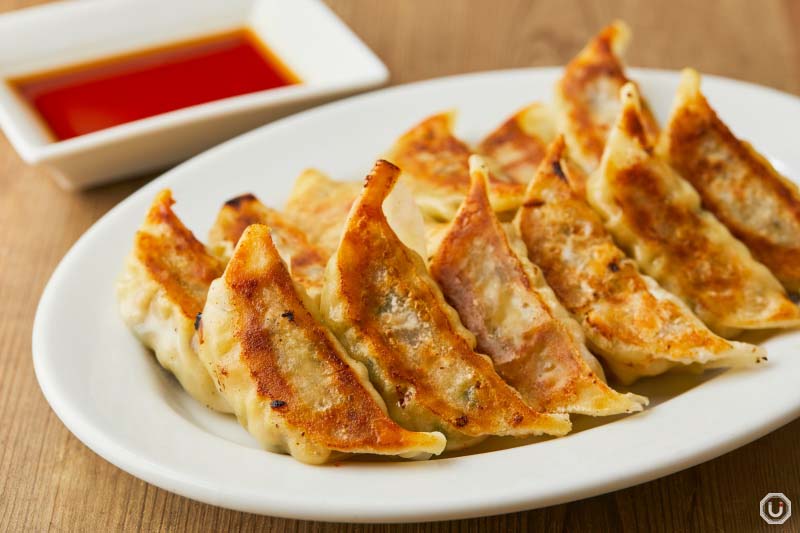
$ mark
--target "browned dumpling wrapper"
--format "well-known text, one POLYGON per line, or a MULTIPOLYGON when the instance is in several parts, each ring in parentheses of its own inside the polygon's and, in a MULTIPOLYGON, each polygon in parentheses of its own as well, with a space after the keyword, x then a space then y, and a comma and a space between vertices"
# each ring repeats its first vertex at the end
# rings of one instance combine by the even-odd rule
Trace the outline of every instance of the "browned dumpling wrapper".
POLYGON ((762 348, 721 338, 710 331, 681 300, 662 288, 655 280, 639 272, 634 262, 618 247, 605 229, 601 218, 587 203, 584 194, 585 177, 566 155, 563 139, 559 137, 550 147, 527 191, 525 201, 515 220, 531 260, 542 269, 548 283, 560 301, 579 322, 592 351, 601 356, 612 374, 623 383, 630 383, 642 377, 657 375, 672 369, 695 371, 704 368, 747 366, 761 362, 765 354, 762 348))
POLYGON ((302 286, 313 301, 318 302, 322 287, 327 256, 320 248, 310 242, 305 233, 278 211, 264 205, 253 194, 246 194, 227 201, 221 209, 209 233, 209 246, 213 253, 227 263, 235 246, 246 228, 253 224, 263 224, 270 228, 272 239, 281 256, 287 264, 292 278, 302 286))
POLYGON ((527 259, 524 246, 512 226, 508 235, 489 205, 486 184, 488 170, 480 156, 471 158, 472 186, 441 244, 433 255, 429 267, 449 303, 455 308, 465 325, 477 337, 477 350, 490 356, 498 373, 517 390, 532 408, 549 412, 577 413, 598 416, 640 411, 648 399, 632 394, 620 394, 606 384, 601 366, 585 346, 583 332, 578 324, 561 305, 547 284, 541 271, 527 259))
MULTIPOLYGON (((451 220, 469 189, 469 157, 474 152, 453 134, 454 113, 441 113, 427 118, 402 135, 390 150, 386 158, 403 170, 402 181, 409 187, 419 207, 427 217, 445 221, 451 220)), ((518 207, 524 193, 524 186, 499 172, 494 172, 489 178, 492 185, 491 202, 495 211, 511 211, 518 207)))
MULTIPOLYGON (((619 91, 629 80, 626 75, 621 58, 631 38, 631 31, 625 23, 616 21, 598 33, 566 67, 563 76, 557 84, 555 94, 555 107, 559 129, 563 133, 572 158, 587 172, 593 171, 599 164, 608 135, 620 109, 619 91)), ((654 143, 658 134, 657 122, 645 103, 643 114, 643 130, 649 143, 654 143)))
POLYGON ((768 267, 788 290, 796 294, 800 291, 800 192, 797 185, 778 173, 767 160, 747 143, 738 139, 716 114, 700 90, 700 75, 695 71, 687 68, 683 73, 669 122, 662 134, 657 150, 699 193, 704 207, 710 211, 738 238, 746 244, 754 256, 768 267))
POLYGON ((200 332, 200 355, 222 394, 228 401, 241 424, 268 450, 287 453, 303 462, 317 464, 336 458, 338 452, 410 456, 437 454, 444 449, 446 439, 439 433, 418 433, 405 430, 389 418, 381 398, 369 383, 366 369, 349 357, 335 338, 317 319, 301 285, 295 285, 272 240, 267 226, 254 224, 244 231, 221 278, 212 283, 202 317, 200 332))
MULTIPOLYGON (((307 235, 309 241, 321 251, 326 261, 336 251, 350 208, 361 191, 361 182, 337 181, 316 170, 306 170, 298 177, 285 207, 284 215, 307 235)), ((403 243, 426 257, 424 220, 409 190, 403 183, 398 183, 384 202, 383 208, 388 220, 403 243)))
POLYGON ((600 168, 588 179, 587 194, 590 202, 603 216, 606 226, 620 245, 626 249, 644 271, 656 279, 668 290, 683 299, 701 319, 715 331, 730 335, 742 329, 790 327, 800 325, 800 308, 788 299, 782 286, 765 266, 754 259, 744 244, 738 240, 709 212, 702 208, 700 198, 692 186, 664 161, 657 158, 644 148, 638 94, 635 85, 629 84, 622 89, 623 108, 608 141, 600 168))
POLYGON ((336 181, 317 169, 307 169, 298 176, 283 211, 287 218, 306 234, 311 242, 317 246, 324 252, 326 259, 335 252, 339 242, 344 224, 351 207, 361 190, 361 183, 356 181, 336 181))
POLYGON ((539 163, 544 156, 548 146, 556 136, 555 117, 551 108, 543 103, 535 102, 522 109, 509 118, 482 140, 476 148, 476 152, 491 158, 486 163, 498 165, 501 171, 517 183, 527 185, 536 171, 539 163))
POLYGON ((205 247, 179 219, 171 208, 174 203, 170 190, 163 190, 156 197, 142 225, 135 235, 133 249, 126 262, 124 270, 117 282, 116 293, 122 318, 141 341, 152 350, 161 366, 172 373, 187 392, 199 402, 221 412, 230 412, 230 407, 218 391, 197 354, 195 331, 196 321, 205 303, 209 285, 223 272, 224 264, 206 251, 205 247))
POLYGON ((417 431, 442 431, 448 439, 448 449, 458 449, 477 442, 487 435, 520 436, 538 434, 564 435, 571 428, 567 416, 542 413, 529 407, 515 390, 506 384, 495 371, 489 358, 474 351, 475 339, 462 325, 455 311, 447 304, 438 287, 427 271, 423 258, 400 241, 384 215, 382 205, 400 174, 400 169, 385 161, 378 161, 368 177, 362 193, 350 213, 339 248, 328 264, 321 306, 330 327, 348 351, 368 368, 371 380, 385 400, 391 417, 405 427, 417 431))

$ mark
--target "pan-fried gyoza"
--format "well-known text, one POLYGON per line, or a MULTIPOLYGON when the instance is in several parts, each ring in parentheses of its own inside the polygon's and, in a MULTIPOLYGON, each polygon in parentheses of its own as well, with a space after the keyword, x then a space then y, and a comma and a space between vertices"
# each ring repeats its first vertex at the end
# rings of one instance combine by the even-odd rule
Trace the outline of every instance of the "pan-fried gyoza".
POLYGON ((790 327, 800 325, 800 308, 788 299, 782 286, 764 265, 756 261, 743 243, 739 241, 710 213, 702 208, 700 198, 692 186, 665 162, 653 156, 644 146, 638 95, 635 85, 628 84, 622 90, 623 107, 608 140, 600 168, 590 177, 587 187, 588 200, 602 215, 609 230, 620 245, 628 251, 644 271, 659 281, 661 285, 684 300, 709 327, 723 334, 731 334, 743 329, 790 327))
POLYGON ((348 351, 368 367, 370 378, 385 400, 391 416, 406 428, 421 431, 441 430, 448 438, 448 449, 457 449, 474 443, 488 435, 565 434, 571 426, 566 416, 548 414, 534 410, 497 375, 489 358, 472 350, 476 340, 463 326, 428 273, 423 258, 402 243, 394 233, 383 214, 382 205, 400 173, 399 169, 386 161, 378 161, 367 179, 363 192, 352 208, 338 249, 328 265, 321 305, 330 327, 348 351))
POLYGON ((491 161, 499 165, 500 170, 516 182, 526 185, 530 181, 546 151, 547 147, 556 135, 555 119, 549 106, 536 102, 527 106, 516 113, 488 135, 479 143, 476 149, 478 153, 489 157, 491 161))
POLYGON ((272 240, 288 267, 293 279, 302 285, 307 293, 314 301, 318 301, 322 287, 327 256, 321 249, 309 242, 306 235, 279 212, 264 205, 253 194, 246 194, 227 201, 221 209, 209 233, 209 246, 213 253, 227 263, 237 242, 247 227, 253 224, 262 224, 270 227, 272 240))
POLYGON ((169 190, 163 190, 156 197, 142 225, 135 235, 133 249, 126 262, 124 270, 116 285, 117 297, 122 318, 142 342, 153 351, 159 363, 174 375, 185 390, 198 401, 218 411, 230 412, 230 408, 224 398, 219 395, 209 375, 197 355, 195 332, 198 317, 204 305, 210 283, 222 273, 224 264, 207 252, 206 248, 178 218, 171 208, 174 201, 169 190))
POLYGON ((700 77, 696 71, 687 68, 683 73, 670 119, 659 141, 657 152, 691 183, 700 195, 704 207, 713 213, 734 235, 745 243, 756 258, 767 266, 788 290, 796 294, 800 292, 800 192, 797 185, 778 173, 766 159, 747 143, 738 139, 716 114, 700 91, 700 77))
POLYGON ((616 246, 604 227, 602 220, 587 203, 584 196, 585 177, 577 166, 570 163, 560 136, 550 147, 529 187, 515 222, 532 261, 541 267, 548 282, 558 298, 580 323, 592 350, 602 357, 612 374, 623 383, 630 383, 641 377, 660 374, 673 368, 745 366, 760 362, 764 356, 764 350, 748 344, 725 340, 712 333, 679 299, 662 288, 652 278, 639 273, 635 264, 616 246))
MULTIPOLYGON (((452 219, 469 188, 469 157, 472 153, 469 147, 453 134, 454 113, 441 113, 427 118, 402 135, 390 150, 387 158, 402 169, 402 182, 407 185, 413 194, 419 207, 427 217, 445 221, 452 219)), ((517 208, 524 192, 524 186, 499 172, 491 174, 492 193, 489 198, 495 211, 509 211, 517 208)))
MULTIPOLYGON (((316 170, 306 170, 297 179, 295 185, 285 206, 284 215, 303 231, 322 253, 326 261, 334 252, 338 245, 347 216, 353 203, 361 191, 361 182, 337 181, 316 170)), ((409 189, 402 183, 398 183, 386 199, 383 208, 389 222, 402 242, 425 257, 424 222, 409 189)))
POLYGON ((448 301, 456 309, 465 325, 477 337, 477 349, 491 357, 499 374, 518 391, 531 407, 548 412, 565 412, 601 416, 641 410, 648 400, 635 395, 617 393, 606 384, 601 366, 584 345, 584 337, 579 325, 560 304, 546 282, 540 269, 530 263, 525 255, 525 248, 512 228, 508 236, 489 205, 486 184, 488 170, 480 157, 474 155, 471 160, 472 187, 430 262, 430 271, 448 301))
MULTIPOLYGON (((620 108, 619 91, 629 80, 625 73, 621 57, 627 47, 631 34, 629 27, 620 20, 605 28, 567 65, 555 91, 555 107, 559 130, 563 133, 572 158, 587 172, 593 171, 600 161, 609 131, 615 120, 620 108)), ((658 133, 658 125, 646 104, 643 111, 643 126, 648 142, 654 142, 658 133)))
POLYGON ((336 457, 335 452, 414 456, 442 453, 446 439, 439 433, 416 433, 404 429, 390 419, 381 398, 370 384, 365 367, 349 358, 337 340, 317 319, 301 285, 295 285, 265 226, 256 223, 245 230, 222 277, 212 283, 203 312, 199 333, 201 358, 242 425, 268 450, 289 453, 302 462, 318 464, 336 457))
POLYGON ((335 252, 340 238, 342 229, 351 206, 361 190, 361 183, 356 181, 336 181, 316 169, 307 169, 298 176, 284 208, 285 215, 308 236, 309 240, 323 251, 326 259, 335 252))

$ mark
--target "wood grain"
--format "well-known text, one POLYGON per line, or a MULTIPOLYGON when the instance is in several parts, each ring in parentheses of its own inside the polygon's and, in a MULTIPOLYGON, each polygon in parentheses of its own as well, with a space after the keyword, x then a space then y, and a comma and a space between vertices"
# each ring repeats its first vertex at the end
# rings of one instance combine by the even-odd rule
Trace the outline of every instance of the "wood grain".
MULTIPOLYGON (((708 463, 637 487, 581 501, 540 510, 475 520, 398 526, 340 525, 293 521, 239 513, 197 503, 146 484, 106 463, 74 438, 49 409, 35 381, 31 360, 31 328, 38 297, 57 262, 83 231, 111 207, 147 181, 147 177, 72 195, 58 189, 43 170, 25 166, 4 138, 0 137, 0 422, 0 531, 404 531, 468 532, 493 531, 800 531, 800 516, 793 517, 783 528, 770 528, 758 517, 758 502, 767 491, 783 491, 800 507, 800 421, 794 422, 756 442, 708 463)), ((455 1, 400 0, 368 1, 328 0, 329 5, 387 62, 394 84, 469 71, 564 63, 595 30, 616 16, 630 22, 636 35, 629 59, 630 64, 671 69, 691 65, 702 71, 748 80, 800 94, 800 6, 791 0, 759 1, 746 0, 637 2, 633 0, 573 1, 455 1)), ((25 0, 0 0, 0 12, 36 3, 25 0)), ((63 302, 65 311, 81 302, 63 302)))

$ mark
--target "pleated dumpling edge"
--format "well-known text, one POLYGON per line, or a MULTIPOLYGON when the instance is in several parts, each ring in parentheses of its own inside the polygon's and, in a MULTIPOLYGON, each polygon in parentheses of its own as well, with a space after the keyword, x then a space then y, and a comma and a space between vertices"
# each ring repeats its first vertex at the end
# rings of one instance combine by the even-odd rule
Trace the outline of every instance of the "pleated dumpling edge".
POLYGON ((626 84, 621 91, 622 108, 609 137, 599 168, 590 176, 587 186, 587 199, 604 219, 606 226, 616 240, 637 262, 642 270, 654 278, 665 288, 682 299, 713 330, 728 337, 742 330, 800 326, 800 308, 789 300, 782 286, 765 266, 754 259, 745 245, 734 237, 712 214, 702 208, 700 197, 693 187, 665 162, 654 156, 645 145, 638 91, 634 84, 626 84))
POLYGON ((489 357, 474 352, 475 338, 460 322, 458 315, 446 302, 440 290, 429 274, 423 258, 402 243, 386 220, 382 206, 401 171, 389 162, 379 160, 368 177, 363 191, 350 213, 339 248, 328 264, 321 308, 329 326, 349 352, 368 368, 371 380, 383 397, 392 417, 406 428, 421 431, 436 429, 446 434, 449 450, 473 445, 489 435, 524 436, 542 434, 563 435, 571 428, 568 418, 535 411, 496 374, 489 357))
POLYGON ((228 413, 231 409, 224 397, 219 394, 197 354, 196 339, 196 317, 203 307, 209 286, 223 271, 224 263, 213 256, 176 215, 172 208, 174 201, 170 190, 164 189, 157 194, 142 224, 136 233, 132 249, 116 284, 116 293, 121 317, 142 343, 153 351, 160 365, 173 374, 186 392, 199 402, 217 411, 228 413))
POLYGON ((766 158, 747 142, 739 139, 720 118, 701 91, 699 74, 692 69, 684 69, 670 116, 657 145, 657 154, 666 160, 696 188, 702 199, 704 207, 712 212, 734 235, 745 243, 756 258, 767 266, 789 291, 800 295, 800 187, 779 173, 766 158))
POLYGON ((431 273, 468 328, 476 335, 479 350, 492 358, 498 372, 532 407, 549 412, 563 412, 600 416, 641 411, 648 399, 632 394, 620 394, 606 384, 602 367, 585 346, 582 329, 562 306, 546 282, 540 269, 528 261, 525 248, 513 225, 504 228, 489 205, 487 189, 488 169, 480 156, 470 158, 472 182, 470 191, 430 262, 431 273))
POLYGON ((245 230, 222 277, 212 283, 199 326, 200 356, 221 393, 231 405, 240 423, 268 450, 290 454, 302 462, 317 464, 333 460, 341 453, 366 453, 415 457, 441 453, 446 443, 441 433, 419 433, 405 430, 389 418, 382 400, 369 382, 366 369, 348 356, 336 339, 318 320, 301 286, 293 281, 273 242, 266 226, 254 223, 245 230))
POLYGON ((591 350, 603 359, 609 371, 625 385, 643 377, 657 375, 670 370, 698 370, 702 368, 750 366, 764 361, 765 350, 760 347, 721 338, 709 330, 681 300, 661 287, 655 280, 640 272, 633 261, 615 244, 599 216, 585 200, 586 177, 569 159, 563 140, 559 137, 551 145, 528 189, 525 201, 515 221, 531 260, 539 266, 556 295, 582 326, 591 350))

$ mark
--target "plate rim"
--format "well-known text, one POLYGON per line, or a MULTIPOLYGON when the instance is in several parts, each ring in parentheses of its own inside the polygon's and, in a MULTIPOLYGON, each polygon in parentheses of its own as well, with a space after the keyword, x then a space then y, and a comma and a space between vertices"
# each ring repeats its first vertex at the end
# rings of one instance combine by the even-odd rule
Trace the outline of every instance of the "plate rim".
MULTIPOLYGON (((103 215, 73 244, 58 264, 44 288, 37 308, 32 330, 32 356, 35 375, 45 398, 62 423, 87 447, 117 467, 153 485, 198 501, 241 511, 296 519, 350 522, 398 522, 444 520, 492 515, 542 507, 589 497, 646 482, 685 469, 714 458, 753 441, 800 416, 800 403, 749 426, 724 442, 708 443, 691 451, 657 462, 659 466, 645 471, 633 471, 587 485, 578 490, 563 490, 544 497, 531 498, 523 494, 501 501, 488 497, 483 503, 469 502, 453 502, 410 511, 399 506, 392 509, 362 509, 354 516, 354 510, 325 508, 320 502, 298 503, 297 499, 274 498, 271 506, 241 499, 235 494, 220 494, 211 487, 203 486, 182 473, 151 463, 127 449, 81 418, 79 406, 70 405, 67 398, 58 397, 58 388, 46 365, 46 348, 43 334, 45 310, 50 304, 56 287, 65 276, 69 265, 91 241, 91 237, 107 222, 127 210, 127 206, 158 188, 175 173, 183 173, 195 165, 203 165, 206 160, 214 158, 247 139, 261 135, 264 131, 290 127, 321 111, 353 105, 363 101, 422 87, 456 81, 468 82, 475 79, 513 74, 541 73, 547 75, 562 67, 534 67, 530 68, 495 70, 435 78, 391 87, 348 98, 307 110, 260 127, 216 146, 186 161, 141 187, 103 215)), ((789 100, 800 108, 800 97, 749 82, 704 74, 705 79, 747 86, 789 100)), ((633 76, 676 77, 679 72, 670 70, 629 68, 633 76)))

